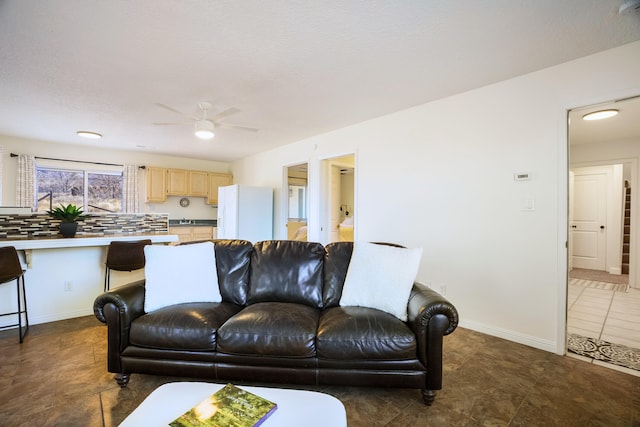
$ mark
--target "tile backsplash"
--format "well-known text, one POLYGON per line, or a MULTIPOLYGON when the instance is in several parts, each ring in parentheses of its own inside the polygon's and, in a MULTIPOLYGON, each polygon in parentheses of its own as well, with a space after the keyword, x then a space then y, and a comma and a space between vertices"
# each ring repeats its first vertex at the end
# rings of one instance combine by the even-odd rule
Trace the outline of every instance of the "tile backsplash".
MULTIPOLYGON (((133 213, 131 214, 98 214, 79 222, 77 236, 84 236, 117 235, 139 233, 149 234, 158 233, 168 233, 169 214, 141 213, 133 213)), ((58 228, 60 221, 45 213, 35 213, 26 215, 19 214, 11 215, 0 215, 0 239, 40 237, 53 237, 59 234, 58 228)))

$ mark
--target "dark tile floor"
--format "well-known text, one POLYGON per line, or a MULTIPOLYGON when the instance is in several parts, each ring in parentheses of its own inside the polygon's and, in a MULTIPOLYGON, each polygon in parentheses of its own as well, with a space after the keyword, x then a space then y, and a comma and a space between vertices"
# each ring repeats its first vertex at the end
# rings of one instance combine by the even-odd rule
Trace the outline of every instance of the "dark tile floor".
MULTIPOLYGON (((460 328, 445 339, 445 366, 444 387, 431 408, 422 403, 419 391, 408 389, 341 387, 323 387, 314 389, 337 396, 346 406, 349 427, 371 426, 640 426, 640 378, 468 330, 460 328)), ((179 379, 134 374, 127 389, 120 389, 106 370, 106 327, 91 316, 81 318, 32 326, 23 344, 18 344, 17 331, 3 331, 0 335, 0 426, 116 426, 152 391, 161 384, 179 379)))

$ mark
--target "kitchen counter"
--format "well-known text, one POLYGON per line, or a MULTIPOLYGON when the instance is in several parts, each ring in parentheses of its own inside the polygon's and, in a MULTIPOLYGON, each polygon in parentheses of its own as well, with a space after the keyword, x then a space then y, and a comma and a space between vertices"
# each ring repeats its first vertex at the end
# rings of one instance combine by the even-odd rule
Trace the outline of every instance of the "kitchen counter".
POLYGON ((217 227, 217 220, 207 219, 196 219, 188 220, 184 219, 180 220, 174 219, 169 219, 169 227, 175 227, 204 226, 208 226, 217 227))
POLYGON ((113 241, 132 241, 145 239, 149 239, 154 243, 169 243, 178 241, 178 236, 166 233, 130 233, 132 234, 103 235, 77 235, 72 238, 63 238, 56 236, 38 236, 25 238, 11 239, 0 239, 0 247, 13 246, 18 250, 25 250, 25 259, 28 268, 32 268, 32 250, 37 249, 76 248, 86 247, 107 246, 113 241))

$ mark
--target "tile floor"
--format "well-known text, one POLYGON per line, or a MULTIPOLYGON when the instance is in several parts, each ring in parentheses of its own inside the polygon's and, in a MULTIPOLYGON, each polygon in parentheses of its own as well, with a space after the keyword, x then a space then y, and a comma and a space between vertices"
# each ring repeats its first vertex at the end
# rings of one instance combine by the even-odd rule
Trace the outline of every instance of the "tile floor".
MULTIPOLYGON (((618 292, 600 289, 590 288, 574 285, 569 285, 568 292, 567 332, 640 349, 640 290, 632 288, 627 292, 618 292)), ((630 374, 640 376, 640 372, 603 363, 598 361, 592 363, 601 364, 616 369, 622 370, 630 374)), ((571 356, 587 361, 592 360, 581 356, 570 354, 571 356)))
MULTIPOLYGON (((459 328, 444 341, 444 370, 443 387, 431 408, 423 404, 419 392, 413 389, 346 387, 300 387, 329 393, 340 399, 345 405, 349 427, 460 426, 640 426, 640 378, 616 371, 465 329, 459 328)), ((23 345, 18 344, 16 330, 0 332, 0 426, 28 426, 109 427, 116 426, 158 386, 167 382, 186 379, 134 374, 128 387, 121 390, 106 369, 106 328, 92 316, 32 326, 23 345)))

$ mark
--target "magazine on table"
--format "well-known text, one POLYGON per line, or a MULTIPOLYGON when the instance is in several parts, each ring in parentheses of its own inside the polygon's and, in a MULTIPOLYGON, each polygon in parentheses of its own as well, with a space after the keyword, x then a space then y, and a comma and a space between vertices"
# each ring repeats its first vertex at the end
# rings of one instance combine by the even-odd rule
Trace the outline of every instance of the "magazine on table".
POLYGON ((169 424, 172 427, 255 427, 263 423, 277 408, 277 404, 236 386, 232 384, 228 384, 202 401, 169 424))

